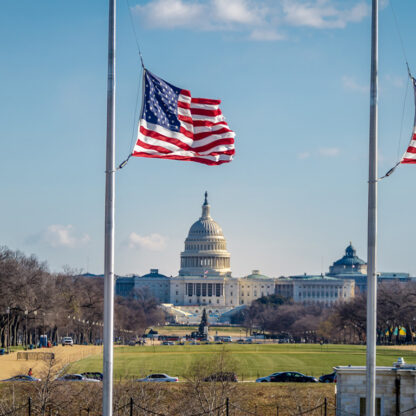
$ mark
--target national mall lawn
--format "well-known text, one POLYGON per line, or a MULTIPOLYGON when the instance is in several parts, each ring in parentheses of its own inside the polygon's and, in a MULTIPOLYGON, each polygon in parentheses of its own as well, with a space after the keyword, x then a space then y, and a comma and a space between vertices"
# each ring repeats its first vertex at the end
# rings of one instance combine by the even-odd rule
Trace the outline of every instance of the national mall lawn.
MULTIPOLYGON (((295 371, 318 377, 323 374, 331 373, 336 365, 365 365, 366 351, 365 346, 349 345, 290 344, 238 344, 179 345, 167 346, 163 345, 129 346, 119 346, 114 349, 114 370, 116 379, 133 379, 152 373, 166 373, 184 380, 192 363, 196 360, 213 357, 225 351, 240 381, 252 381, 258 377, 281 371, 295 371)), ((392 347, 378 347, 377 352, 377 366, 391 366, 399 357, 403 357, 407 363, 416 363, 416 351, 392 347)), ((65 371, 69 373, 79 373, 87 371, 102 371, 102 355, 94 355, 71 364, 65 371)))

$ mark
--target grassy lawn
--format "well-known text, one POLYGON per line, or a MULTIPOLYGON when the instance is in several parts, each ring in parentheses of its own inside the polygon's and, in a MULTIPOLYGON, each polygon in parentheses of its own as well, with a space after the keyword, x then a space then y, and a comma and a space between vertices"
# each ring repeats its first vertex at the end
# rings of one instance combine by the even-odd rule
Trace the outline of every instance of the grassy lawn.
MULTIPOLYGON (((191 363, 203 357, 214 357, 223 350, 229 352, 235 365, 236 371, 241 380, 252 380, 259 376, 264 376, 273 372, 290 370, 316 376, 332 372, 332 367, 339 365, 365 365, 365 346, 334 345, 310 345, 294 344, 272 345, 258 345, 232 344, 230 345, 217 345, 153 346, 117 347, 114 351, 114 367, 116 379, 133 378, 154 372, 162 372, 183 378, 186 374, 191 363)), ((377 355, 377 365, 390 366, 396 361, 399 356, 403 356, 406 362, 416 363, 416 352, 410 351, 397 350, 390 348, 378 348, 377 355)), ((102 371, 102 356, 96 355, 74 363, 68 368, 68 372, 97 371, 102 371)))

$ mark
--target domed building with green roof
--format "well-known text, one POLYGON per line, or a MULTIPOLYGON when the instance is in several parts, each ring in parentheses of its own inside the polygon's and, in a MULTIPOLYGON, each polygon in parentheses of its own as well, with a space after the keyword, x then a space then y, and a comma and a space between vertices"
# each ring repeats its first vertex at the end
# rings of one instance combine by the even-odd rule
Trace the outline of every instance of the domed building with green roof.
POLYGON ((345 255, 340 259, 334 262, 332 266, 330 266, 328 275, 332 275, 347 274, 351 273, 356 274, 367 274, 367 263, 356 255, 356 251, 351 242, 348 246, 345 251, 345 255))

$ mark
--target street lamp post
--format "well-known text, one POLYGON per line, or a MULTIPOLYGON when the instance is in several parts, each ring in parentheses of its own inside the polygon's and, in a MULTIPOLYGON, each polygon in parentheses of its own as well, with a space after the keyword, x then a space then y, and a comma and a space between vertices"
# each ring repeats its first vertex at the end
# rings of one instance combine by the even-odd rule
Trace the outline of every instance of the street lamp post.
POLYGON ((27 350, 28 344, 28 311, 27 309, 24 311, 26 323, 25 328, 25 347, 27 350))
POLYGON ((8 316, 7 325, 7 343, 6 345, 7 349, 7 353, 9 353, 10 335, 10 307, 7 307, 6 312, 8 316))
POLYGON ((36 325, 36 320, 37 312, 35 309, 34 314, 34 339, 35 349, 37 345, 37 339, 36 334, 37 330, 36 325))

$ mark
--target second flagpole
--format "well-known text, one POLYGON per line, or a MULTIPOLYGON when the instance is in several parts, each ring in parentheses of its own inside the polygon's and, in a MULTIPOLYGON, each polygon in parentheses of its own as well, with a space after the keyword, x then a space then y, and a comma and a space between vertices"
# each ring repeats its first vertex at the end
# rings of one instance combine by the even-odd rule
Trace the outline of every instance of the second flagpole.
POLYGON ((370 107, 369 150, 369 171, 368 194, 368 253, 367 288, 367 335, 366 374, 366 416, 375 416, 376 408, 376 328, 377 306, 377 282, 376 265, 377 243, 377 174, 378 156, 377 158, 378 126, 378 0, 372 0, 372 19, 371 42, 371 74, 370 107))
POLYGON ((116 87, 115 83, 116 69, 115 65, 116 37, 116 0, 109 0, 109 24, 108 47, 108 68, 107 91, 107 117, 106 150, 106 168, 105 175, 106 179, 105 194, 105 226, 104 249, 104 340, 103 363, 103 416, 111 416, 113 409, 113 344, 114 322, 114 233, 115 189, 115 91, 116 87))

